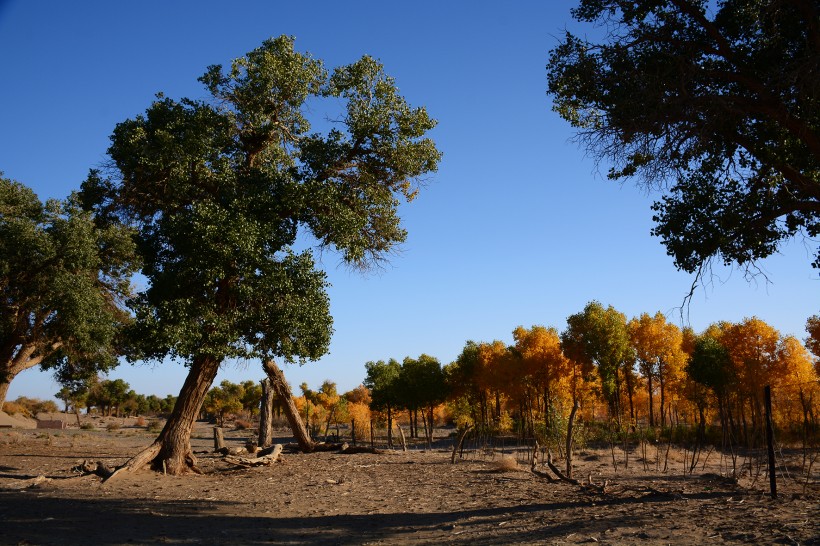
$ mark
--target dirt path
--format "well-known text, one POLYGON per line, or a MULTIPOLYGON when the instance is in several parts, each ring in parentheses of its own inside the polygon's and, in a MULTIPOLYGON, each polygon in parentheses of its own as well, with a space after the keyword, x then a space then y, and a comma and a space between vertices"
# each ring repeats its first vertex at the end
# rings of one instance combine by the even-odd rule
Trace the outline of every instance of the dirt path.
MULTIPOLYGON (((772 502, 761 489, 761 482, 730 484, 714 475, 682 477, 644 471, 637 462, 615 474, 602 458, 590 454, 577 475, 591 475, 599 485, 608 480, 606 492, 586 492, 574 485, 548 482, 520 466, 518 470, 499 472, 497 462, 474 460, 451 464, 448 451, 393 451, 382 455, 290 454, 272 468, 236 469, 212 454, 200 454, 205 476, 170 477, 144 470, 102 486, 95 476, 75 476, 70 469, 83 459, 101 460, 111 465, 120 464, 152 440, 147 432, 124 430, 114 432, 71 430, 48 434, 38 431, 0 432, 0 544, 153 544, 160 543, 251 544, 693 544, 820 544, 820 492, 815 484, 805 492, 797 484, 781 486, 781 498, 772 502)), ((205 430, 193 443, 195 450, 208 452, 212 445, 205 430)), ((247 433, 228 435, 227 440, 239 444, 247 433)))

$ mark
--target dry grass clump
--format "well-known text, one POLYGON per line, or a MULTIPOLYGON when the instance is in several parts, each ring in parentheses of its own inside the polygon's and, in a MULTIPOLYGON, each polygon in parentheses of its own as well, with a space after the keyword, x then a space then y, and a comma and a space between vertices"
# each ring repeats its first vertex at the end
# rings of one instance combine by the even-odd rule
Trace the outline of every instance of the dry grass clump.
POLYGON ((515 458, 510 456, 503 456, 498 459, 491 462, 490 465, 491 469, 496 472, 516 472, 520 470, 519 466, 515 458))

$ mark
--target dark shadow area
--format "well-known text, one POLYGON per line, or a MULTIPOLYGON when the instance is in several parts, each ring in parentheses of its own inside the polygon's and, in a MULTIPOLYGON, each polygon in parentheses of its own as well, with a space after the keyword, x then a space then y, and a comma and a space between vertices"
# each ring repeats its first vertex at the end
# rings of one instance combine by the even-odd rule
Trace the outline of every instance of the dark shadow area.
MULTIPOLYGON (((79 499, 56 498, 37 488, 20 491, 0 491, 0 544, 152 544, 156 543, 259 544, 360 544, 366 542, 399 542, 465 544, 478 542, 484 544, 529 543, 552 540, 574 534, 590 537, 622 525, 624 515, 615 510, 600 510, 595 518, 584 517, 584 509, 594 505, 601 507, 634 504, 671 502, 671 497, 647 495, 639 498, 605 499, 529 504, 523 506, 468 509, 445 513, 398 513, 363 515, 324 515, 297 517, 279 517, 273 512, 268 516, 234 516, 224 512, 243 512, 243 504, 202 500, 180 501, 164 501, 107 499, 103 488, 95 498, 79 499), (559 509, 577 513, 577 517, 557 524, 549 523, 559 509)), ((652 517, 649 510, 637 510, 630 520, 630 526, 637 526, 652 517)), ((718 499, 730 496, 730 492, 712 492, 685 496, 691 499, 718 499)))

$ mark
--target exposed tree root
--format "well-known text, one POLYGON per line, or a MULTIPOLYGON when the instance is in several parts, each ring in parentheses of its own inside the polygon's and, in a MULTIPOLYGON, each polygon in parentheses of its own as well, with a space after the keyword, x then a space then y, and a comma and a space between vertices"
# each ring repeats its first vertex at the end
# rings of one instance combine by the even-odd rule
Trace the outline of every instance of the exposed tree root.
POLYGON ((106 478, 104 478, 103 483, 106 483, 114 479, 122 473, 125 472, 132 472, 137 471, 156 458, 162 447, 162 442, 155 442, 122 465, 118 467, 106 478))

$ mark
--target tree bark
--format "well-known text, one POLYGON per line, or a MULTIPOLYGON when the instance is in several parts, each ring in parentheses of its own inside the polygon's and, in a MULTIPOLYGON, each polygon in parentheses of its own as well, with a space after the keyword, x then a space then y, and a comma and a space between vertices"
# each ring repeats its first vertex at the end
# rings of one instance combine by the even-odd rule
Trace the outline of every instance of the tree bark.
POLYGON ((282 402, 285 414, 290 425, 295 438, 301 450, 308 453, 314 450, 315 444, 312 440, 303 422, 293 399, 290 388, 281 369, 277 366, 273 360, 267 360, 263 362, 263 367, 270 381, 272 389, 276 395, 282 402))
POLYGON ((2 410, 9 388, 10 382, 13 377, 8 377, 7 381, 0 381, 0 410, 2 410))
POLYGON ((11 381, 22 371, 35 367, 42 361, 42 356, 33 357, 37 347, 33 346, 25 346, 19 349, 13 357, 3 363, 2 368, 0 368, 0 411, 5 401, 11 381))
POLYGON ((223 430, 219 427, 213 427, 214 439, 214 451, 217 451, 225 447, 224 442, 223 430))
POLYGON ((190 445, 190 437, 193 425, 207 393, 215 378, 221 362, 207 355, 194 358, 175 405, 163 429, 152 445, 145 449, 116 470, 106 481, 109 481, 123 471, 135 471, 149 463, 156 469, 172 475, 180 475, 190 471, 201 472, 196 465, 196 460, 190 445))
POLYGON ((190 439, 192 428, 207 393, 211 386, 221 363, 211 356, 195 357, 172 412, 155 443, 160 443, 161 447, 154 461, 155 466, 163 464, 167 473, 173 475, 179 475, 190 469, 196 471, 196 459, 193 454, 190 445, 190 439))
POLYGON ((266 448, 272 444, 272 432, 273 406, 275 399, 275 393, 271 385, 270 379, 261 380, 262 394, 260 405, 260 418, 258 444, 259 448, 266 448))

